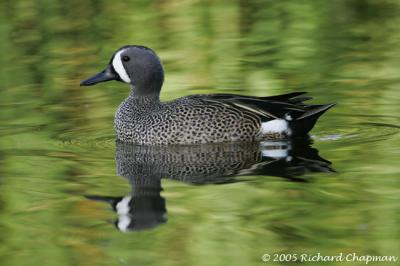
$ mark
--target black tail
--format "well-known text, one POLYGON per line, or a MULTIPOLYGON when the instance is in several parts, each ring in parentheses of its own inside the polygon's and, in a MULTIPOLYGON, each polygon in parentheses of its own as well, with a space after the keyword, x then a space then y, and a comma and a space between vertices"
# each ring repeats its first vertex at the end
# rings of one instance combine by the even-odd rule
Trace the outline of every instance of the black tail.
POLYGON ((309 110, 307 110, 304 114, 292 121, 290 121, 290 127, 292 128, 294 137, 295 136, 302 136, 307 135, 309 131, 313 128, 318 119, 322 114, 335 105, 336 104, 328 104, 324 105, 312 105, 308 106, 309 110))

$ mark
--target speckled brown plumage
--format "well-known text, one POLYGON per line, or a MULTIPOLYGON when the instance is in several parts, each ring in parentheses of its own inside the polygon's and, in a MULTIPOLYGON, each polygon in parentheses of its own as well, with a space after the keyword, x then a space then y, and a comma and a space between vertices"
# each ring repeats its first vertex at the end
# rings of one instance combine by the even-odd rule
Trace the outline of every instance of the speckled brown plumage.
POLYGON ((115 126, 119 140, 141 144, 180 144, 211 143, 237 141, 254 140, 260 132, 261 119, 250 112, 221 103, 207 101, 206 97, 190 96, 169 102, 160 102, 158 98, 142 97, 134 97, 130 96, 121 104, 116 113, 115 122, 115 126))

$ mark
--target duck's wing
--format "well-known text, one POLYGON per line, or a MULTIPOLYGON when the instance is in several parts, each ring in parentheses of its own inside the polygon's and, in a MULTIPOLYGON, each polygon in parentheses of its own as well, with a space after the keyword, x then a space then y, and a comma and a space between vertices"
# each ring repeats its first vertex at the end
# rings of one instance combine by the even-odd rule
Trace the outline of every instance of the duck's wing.
POLYGON ((296 134, 305 134, 312 129, 320 115, 336 104, 312 105, 308 105, 303 102, 312 99, 312 97, 304 96, 305 92, 295 92, 286 94, 264 97, 258 97, 230 94, 212 94, 196 95, 188 96, 192 99, 196 99, 204 101, 207 103, 220 104, 251 113, 259 117, 262 122, 274 119, 284 119, 290 122, 292 127, 296 134))
POLYGON ((295 92, 281 95, 262 97, 247 96, 234 94, 212 94, 194 95, 188 96, 192 99, 200 100, 206 102, 206 103, 221 104, 256 114, 260 117, 262 121, 266 121, 278 118, 284 118, 286 114, 294 118, 299 117, 305 114, 309 107, 309 105, 305 105, 303 101, 311 99, 311 97, 297 97, 306 93, 304 92, 295 92))

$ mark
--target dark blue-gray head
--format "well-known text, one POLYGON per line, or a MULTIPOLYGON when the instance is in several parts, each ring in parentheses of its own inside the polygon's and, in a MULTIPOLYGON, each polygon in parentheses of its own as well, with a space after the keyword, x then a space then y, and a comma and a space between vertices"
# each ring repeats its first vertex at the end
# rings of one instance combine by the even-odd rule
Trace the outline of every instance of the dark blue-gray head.
POLYGON ((80 83, 81 86, 88 86, 111 80, 116 80, 130 84, 133 88, 134 95, 158 95, 161 89, 162 83, 163 85, 164 75, 163 68, 159 58, 154 51, 147 47, 134 45, 130 45, 122 47, 115 52, 105 70, 85 80, 80 83))

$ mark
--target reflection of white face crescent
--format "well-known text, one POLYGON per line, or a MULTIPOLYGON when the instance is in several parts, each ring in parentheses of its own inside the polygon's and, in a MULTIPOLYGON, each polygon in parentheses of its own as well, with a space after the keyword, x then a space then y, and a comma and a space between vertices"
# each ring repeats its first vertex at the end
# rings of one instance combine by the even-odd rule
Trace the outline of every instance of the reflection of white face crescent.
POLYGON ((129 226, 131 222, 131 217, 130 219, 129 215, 121 215, 120 217, 119 215, 117 226, 120 231, 125 232, 129 231, 129 226))
POLYGON ((116 212, 120 215, 128 215, 130 210, 130 208, 129 204, 132 198, 131 196, 126 196, 116 204, 116 212))
POLYGON ((116 53, 113 59, 112 64, 114 68, 114 69, 118 74, 122 80, 126 83, 130 83, 131 81, 122 63, 121 56, 121 54, 125 51, 124 49, 116 53))

